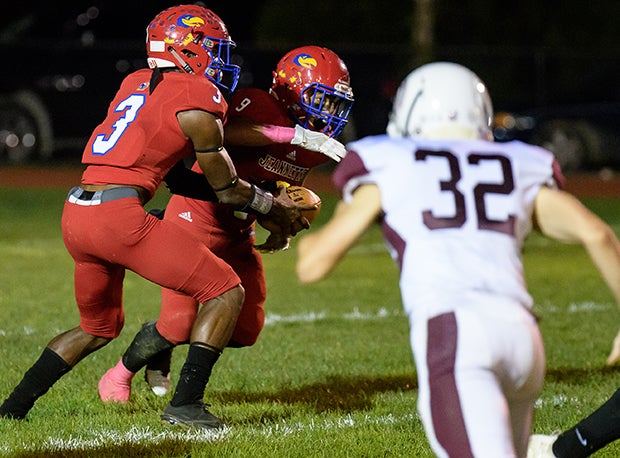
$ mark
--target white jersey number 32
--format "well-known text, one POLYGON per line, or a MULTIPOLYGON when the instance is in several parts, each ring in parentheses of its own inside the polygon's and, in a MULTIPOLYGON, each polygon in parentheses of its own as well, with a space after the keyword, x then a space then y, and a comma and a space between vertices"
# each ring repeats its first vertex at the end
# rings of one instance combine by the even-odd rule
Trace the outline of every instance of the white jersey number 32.
MULTIPOLYGON (((475 214, 479 229, 496 231, 509 235, 515 235, 515 215, 510 215, 504 220, 493 219, 488 216, 485 201, 485 194, 500 194, 509 195, 514 189, 514 179, 511 164, 509 158, 500 154, 484 154, 470 153, 467 157, 467 166, 477 167, 484 161, 497 161, 504 181, 500 183, 478 183, 473 189, 473 195, 475 203, 475 214)), ((442 193, 452 193, 455 211, 453 215, 438 217, 434 215, 432 209, 426 210, 422 213, 424 225, 430 229, 458 228, 464 225, 468 218, 465 195, 456 187, 463 176, 458 159, 454 154, 448 151, 439 151, 417 150, 415 154, 415 161, 425 161, 429 158, 443 158, 447 161, 450 172, 450 179, 440 181, 440 189, 442 193)))

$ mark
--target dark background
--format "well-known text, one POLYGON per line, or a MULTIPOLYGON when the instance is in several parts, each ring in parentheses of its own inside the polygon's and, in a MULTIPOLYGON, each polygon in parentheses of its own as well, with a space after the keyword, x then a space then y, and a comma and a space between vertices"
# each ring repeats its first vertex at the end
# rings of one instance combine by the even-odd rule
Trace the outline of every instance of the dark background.
MULTIPOLYGON (((347 139, 384 132, 392 97, 399 82, 414 66, 429 60, 450 60, 469 66, 485 81, 493 98, 496 111, 515 111, 620 102, 620 35, 617 24, 620 13, 620 2, 540 1, 501 2, 494 0, 427 0, 339 1, 264 0, 251 2, 214 1, 205 3, 223 19, 238 46, 236 58, 243 70, 240 86, 269 87, 273 67, 284 52, 301 45, 314 44, 326 46, 338 53, 348 65, 356 98, 351 126, 346 131, 347 139), (416 19, 422 5, 428 8, 431 39, 421 50, 417 34, 416 19)), ((23 2, 6 5, 0 19, 0 50, 3 60, 0 76, 0 108, 16 104, 30 107, 37 117, 40 110, 47 110, 48 127, 38 134, 39 159, 74 158, 93 128, 101 119, 119 83, 128 72, 146 65, 144 44, 146 26, 160 10, 178 3, 161 1, 137 2, 103 1, 23 2)), ((0 131, 0 160, 2 156, 2 137, 0 131)))

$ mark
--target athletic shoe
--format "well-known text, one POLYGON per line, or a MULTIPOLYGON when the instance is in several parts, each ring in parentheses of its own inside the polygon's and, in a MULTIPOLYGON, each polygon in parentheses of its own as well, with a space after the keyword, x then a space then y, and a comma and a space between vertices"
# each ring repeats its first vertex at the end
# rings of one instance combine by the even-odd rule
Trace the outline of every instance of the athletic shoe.
POLYGON ((145 380, 155 395, 159 396, 165 396, 170 390, 170 368, 172 352, 172 347, 171 349, 162 351, 153 357, 147 364, 145 371, 145 380))
POLYGON ((559 434, 545 435, 539 434, 535 434, 530 436, 528 447, 527 458, 555 458, 552 448, 553 444, 557 438, 559 434))
POLYGON ((178 425, 190 428, 195 428, 216 429, 224 426, 223 422, 212 414, 206 409, 206 404, 200 402, 198 403, 176 406, 168 405, 161 416, 162 421, 171 425, 178 425))
POLYGON ((101 378, 98 384, 98 389, 101 400, 105 402, 127 403, 129 401, 131 394, 131 383, 134 373, 125 368, 121 360, 117 364, 117 365, 107 371, 101 378))

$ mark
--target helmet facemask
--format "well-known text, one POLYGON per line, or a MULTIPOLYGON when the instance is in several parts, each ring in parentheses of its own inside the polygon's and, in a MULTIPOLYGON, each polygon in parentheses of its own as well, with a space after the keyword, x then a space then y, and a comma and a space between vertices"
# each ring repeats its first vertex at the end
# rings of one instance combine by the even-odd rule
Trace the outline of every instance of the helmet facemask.
POLYGON ((231 40, 224 40, 206 36, 202 43, 202 45, 207 51, 211 57, 211 59, 204 72, 204 75, 215 83, 215 84, 229 92, 233 92, 237 85, 240 73, 240 66, 231 63, 231 52, 237 45, 231 40))
POLYGON ((293 105, 290 110, 291 115, 301 126, 315 131, 324 133, 332 137, 336 137, 341 134, 347 123, 348 118, 353 102, 352 95, 348 92, 338 91, 332 87, 317 83, 312 83, 302 90, 299 104, 293 105))

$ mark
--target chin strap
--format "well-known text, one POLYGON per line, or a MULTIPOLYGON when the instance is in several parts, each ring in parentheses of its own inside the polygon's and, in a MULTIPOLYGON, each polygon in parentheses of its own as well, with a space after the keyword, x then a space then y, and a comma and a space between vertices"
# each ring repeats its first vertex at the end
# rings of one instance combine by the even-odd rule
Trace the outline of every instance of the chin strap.
POLYGON ((177 61, 180 65, 182 69, 186 72, 190 74, 194 74, 195 73, 191 66, 175 51, 173 47, 169 46, 167 50, 177 61))

